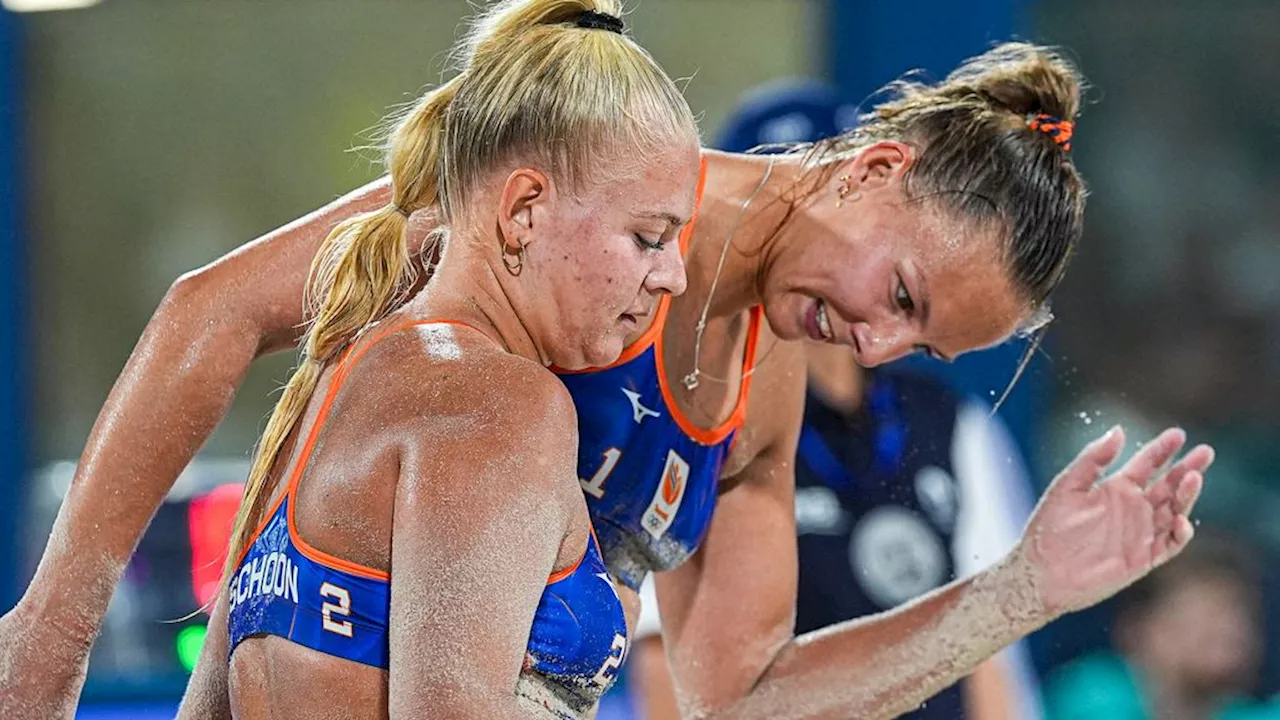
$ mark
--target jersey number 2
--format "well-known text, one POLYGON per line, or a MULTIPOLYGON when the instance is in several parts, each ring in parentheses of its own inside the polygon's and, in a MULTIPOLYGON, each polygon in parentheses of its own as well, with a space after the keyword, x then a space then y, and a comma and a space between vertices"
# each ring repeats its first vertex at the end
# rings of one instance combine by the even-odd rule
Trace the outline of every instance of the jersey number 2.
POLYGON ((337 603, 325 602, 322 606, 323 629, 350 638, 353 634, 353 627, 351 622, 346 620, 338 621, 333 620, 333 615, 350 616, 350 595, 347 589, 325 582, 320 588, 320 596, 337 600, 337 603))
POLYGON ((615 670, 621 665, 625 657, 627 645, 627 640, 622 634, 615 634, 612 645, 610 654, 592 680, 597 686, 602 687, 607 686, 611 679, 610 671, 615 670), (619 651, 615 656, 612 651, 619 651))

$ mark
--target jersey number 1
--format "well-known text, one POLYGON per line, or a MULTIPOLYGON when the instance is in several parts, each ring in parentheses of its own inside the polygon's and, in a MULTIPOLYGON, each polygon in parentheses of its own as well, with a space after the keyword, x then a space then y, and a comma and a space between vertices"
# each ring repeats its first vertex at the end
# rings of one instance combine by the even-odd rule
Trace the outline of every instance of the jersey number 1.
POLYGON ((617 464, 622 454, 618 448, 609 448, 603 453, 604 459, 601 466, 589 481, 580 478, 580 484, 584 492, 598 499, 604 496, 603 485, 617 464))

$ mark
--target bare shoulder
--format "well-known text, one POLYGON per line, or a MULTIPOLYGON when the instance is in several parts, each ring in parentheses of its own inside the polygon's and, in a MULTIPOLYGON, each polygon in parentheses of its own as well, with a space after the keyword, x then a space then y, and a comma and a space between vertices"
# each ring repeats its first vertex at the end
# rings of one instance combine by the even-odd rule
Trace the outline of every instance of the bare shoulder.
POLYGON ((576 480, 577 422, 572 400, 564 386, 551 371, 532 361, 508 353, 478 331, 463 325, 436 323, 401 329, 373 344, 357 368, 370 394, 364 397, 378 406, 383 423, 401 428, 402 481, 433 477, 442 472, 484 477, 496 482, 517 482, 520 493, 543 493, 576 480))
POLYGON ((803 415, 806 368, 803 341, 782 341, 770 329, 767 322, 763 322, 758 336, 756 362, 752 372, 745 423, 740 431, 723 473, 726 478, 736 476, 759 456, 772 448, 793 446, 792 436, 797 433, 803 415))

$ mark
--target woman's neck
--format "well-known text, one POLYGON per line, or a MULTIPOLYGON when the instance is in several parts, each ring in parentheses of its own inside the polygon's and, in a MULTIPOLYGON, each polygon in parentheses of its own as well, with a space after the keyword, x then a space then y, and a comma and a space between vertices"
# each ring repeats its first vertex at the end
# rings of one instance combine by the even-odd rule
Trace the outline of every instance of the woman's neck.
POLYGON ((762 278, 772 259, 777 232, 789 219, 792 202, 789 191, 794 187, 801 170, 799 156, 750 155, 704 150, 707 160, 707 179, 686 262, 690 288, 707 288, 700 293, 702 303, 715 283, 714 296, 710 298, 710 316, 715 317, 734 316, 762 301, 762 278))
POLYGON ((488 336, 510 353, 547 365, 551 363, 535 339, 532 331, 516 312, 511 292, 484 253, 475 243, 456 234, 450 240, 424 289, 406 308, 406 312, 415 317, 457 321, 471 326, 488 336))

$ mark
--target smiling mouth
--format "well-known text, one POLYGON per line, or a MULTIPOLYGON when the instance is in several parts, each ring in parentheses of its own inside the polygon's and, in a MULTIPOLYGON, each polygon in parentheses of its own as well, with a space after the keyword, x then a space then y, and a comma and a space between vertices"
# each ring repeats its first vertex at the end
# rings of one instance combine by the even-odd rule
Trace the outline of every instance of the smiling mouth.
MULTIPOLYGON (((822 299, 815 299, 814 307, 807 322, 809 334, 812 339, 830 343, 837 343, 831 323, 827 304, 822 299)), ((855 332, 850 327, 848 333, 849 345, 853 351, 854 356, 859 365, 863 365, 861 344, 855 332)))
POLYGON ((816 320, 819 332, 822 339, 828 342, 833 341, 833 334, 825 302, 820 299, 817 302, 816 320))
POLYGON ((812 341, 833 342, 834 335, 826 303, 821 299, 813 298, 813 302, 806 311, 803 321, 804 331, 812 341))

